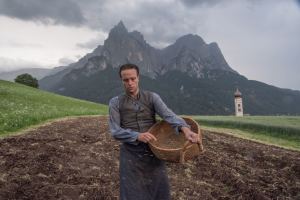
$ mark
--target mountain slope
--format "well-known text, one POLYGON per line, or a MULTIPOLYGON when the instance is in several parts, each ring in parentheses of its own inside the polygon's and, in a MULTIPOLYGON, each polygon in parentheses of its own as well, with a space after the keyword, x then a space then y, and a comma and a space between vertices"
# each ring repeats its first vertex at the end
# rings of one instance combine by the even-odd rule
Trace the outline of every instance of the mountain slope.
MULTIPOLYGON (((243 91, 244 108, 245 114, 258 115, 265 115, 266 113, 270 115, 285 114, 300 114, 300 108, 298 104, 300 101, 300 92, 284 89, 280 89, 260 82, 248 80, 244 77, 232 72, 219 70, 208 70, 203 73, 203 78, 199 79, 195 77, 191 77, 186 73, 178 71, 170 71, 153 79, 140 74, 140 84, 142 89, 153 91, 159 94, 162 98, 173 111, 179 114, 194 114, 213 115, 217 114, 222 115, 227 115, 234 114, 234 100, 233 102, 235 88, 239 87, 239 91, 243 91)), ((123 92, 122 84, 118 76, 118 70, 109 66, 104 70, 98 71, 87 77, 84 69, 78 69, 73 71, 64 78, 57 87, 56 93, 101 103, 107 104, 111 98, 123 92)))
POLYGON ((256 81, 249 80, 231 68, 226 61, 217 43, 206 44, 200 36, 190 34, 180 37, 176 42, 161 50, 153 48, 144 39, 142 33, 135 31, 129 33, 122 21, 110 31, 108 38, 105 41, 103 46, 100 45, 95 54, 93 53, 82 58, 79 62, 71 64, 68 68, 51 76, 46 77, 39 82, 42 89, 52 91, 60 94, 107 104, 110 98, 123 91, 121 83, 118 76, 118 68, 121 64, 128 63, 132 63, 137 64, 140 68, 142 87, 156 92, 161 95, 170 107, 176 112, 182 114, 209 114, 213 115, 228 114, 234 114, 233 105, 234 92, 238 87, 243 95, 245 113, 250 114, 270 115, 285 114, 300 114, 300 91, 296 91, 278 88, 256 81))

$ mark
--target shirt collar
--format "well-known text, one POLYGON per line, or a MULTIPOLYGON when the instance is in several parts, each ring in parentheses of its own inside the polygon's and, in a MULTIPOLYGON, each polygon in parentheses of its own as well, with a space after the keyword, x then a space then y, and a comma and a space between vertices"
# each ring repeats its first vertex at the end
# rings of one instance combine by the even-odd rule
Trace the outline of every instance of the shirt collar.
POLYGON ((140 98, 140 91, 138 88, 138 92, 136 98, 135 98, 131 96, 127 93, 126 92, 126 96, 130 98, 131 99, 135 100, 139 100, 140 98))

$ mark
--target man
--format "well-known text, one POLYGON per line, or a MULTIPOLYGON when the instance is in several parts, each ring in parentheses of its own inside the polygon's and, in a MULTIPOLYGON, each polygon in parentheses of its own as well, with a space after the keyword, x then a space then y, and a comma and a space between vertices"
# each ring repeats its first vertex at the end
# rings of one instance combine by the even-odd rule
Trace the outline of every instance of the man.
POLYGON ((192 142, 199 142, 197 134, 191 131, 189 127, 184 120, 175 115, 164 103, 159 96, 155 93, 147 91, 141 91, 139 88, 139 68, 133 64, 125 64, 120 67, 119 72, 125 91, 125 93, 111 99, 109 103, 109 125, 112 136, 117 140, 121 141, 120 152, 120 200, 166 200, 170 199, 169 185, 164 162, 155 157, 151 151, 147 143, 151 140, 156 140, 155 136, 148 132, 149 128, 155 123, 155 114, 157 114, 162 118, 171 124, 174 129, 178 132, 182 131, 186 138, 192 142))

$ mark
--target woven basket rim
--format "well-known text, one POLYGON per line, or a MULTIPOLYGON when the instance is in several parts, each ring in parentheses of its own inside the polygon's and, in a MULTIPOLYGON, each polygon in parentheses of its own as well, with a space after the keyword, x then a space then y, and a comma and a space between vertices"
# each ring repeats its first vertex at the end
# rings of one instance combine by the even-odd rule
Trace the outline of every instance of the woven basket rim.
MULTIPOLYGON (((183 149, 183 146, 178 148, 163 148, 156 145, 154 145, 153 141, 149 141, 150 146, 151 146, 156 149, 158 150, 165 151, 173 152, 178 151, 183 149)), ((199 124, 192 118, 187 116, 182 116, 182 119, 187 119, 193 121, 193 124, 194 122, 196 126, 197 125, 198 132, 196 132, 199 138, 200 138, 201 133, 200 130, 199 124)), ((152 126, 149 130, 150 132, 154 127, 159 125, 159 123, 166 122, 165 120, 162 120, 152 126)), ((197 144, 198 143, 194 143, 190 142, 190 144, 185 148, 188 149, 192 147, 192 145, 197 144)), ((188 141, 187 138, 186 141, 188 141)), ((181 132, 180 134, 182 134, 181 132)))
MULTIPOLYGON (((182 148, 184 147, 176 148, 177 149, 172 148, 168 149, 170 148, 162 148, 155 145, 150 141, 149 140, 149 144, 152 144, 150 145, 158 150, 167 151, 171 152, 169 151, 176 151, 184 149, 182 148)), ((192 145, 197 143, 190 143, 190 145, 185 148, 187 149, 191 148, 192 145)))

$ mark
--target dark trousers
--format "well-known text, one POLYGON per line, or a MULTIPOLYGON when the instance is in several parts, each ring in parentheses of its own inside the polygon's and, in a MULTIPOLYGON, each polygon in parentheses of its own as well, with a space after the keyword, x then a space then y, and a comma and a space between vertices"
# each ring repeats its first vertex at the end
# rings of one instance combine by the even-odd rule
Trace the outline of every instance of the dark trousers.
POLYGON ((137 145, 129 144, 125 143, 121 145, 120 150, 120 200, 170 200, 170 194, 167 173, 166 175, 166 170, 165 163, 157 158, 155 156, 151 151, 148 145, 142 142, 137 145))

